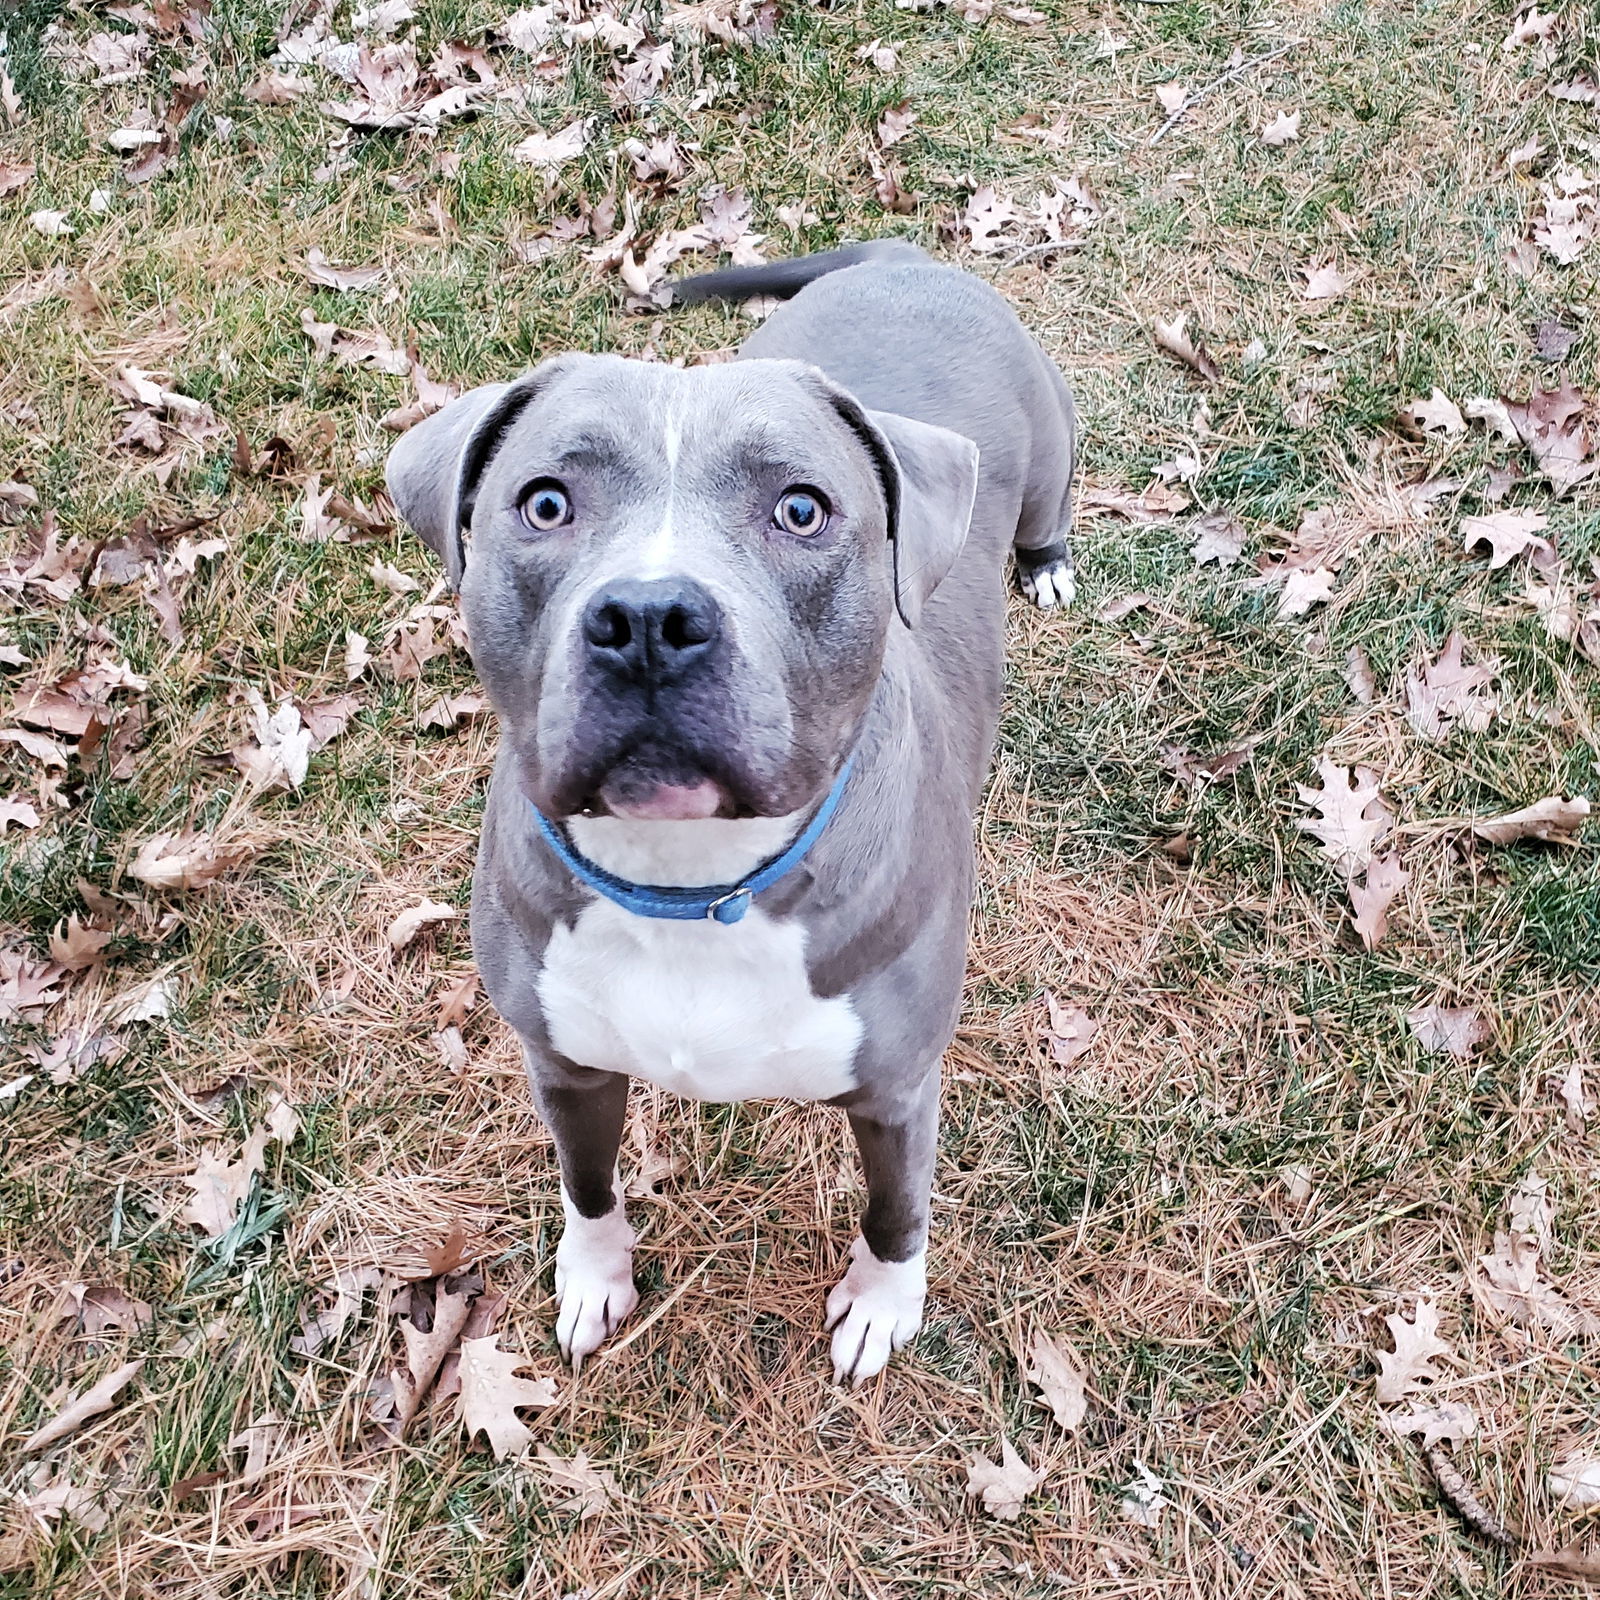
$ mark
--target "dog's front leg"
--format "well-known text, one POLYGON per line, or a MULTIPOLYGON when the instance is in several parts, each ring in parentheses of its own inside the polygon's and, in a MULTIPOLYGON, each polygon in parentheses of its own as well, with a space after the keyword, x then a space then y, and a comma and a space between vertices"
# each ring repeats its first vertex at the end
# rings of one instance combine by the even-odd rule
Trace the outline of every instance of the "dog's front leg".
POLYGON ((892 1353, 914 1337, 921 1325, 926 1289, 926 1255, 930 1193, 937 1141, 939 1073, 937 1063, 913 1090, 853 1103, 846 1108, 861 1156, 869 1195, 860 1233, 851 1246, 849 1269, 826 1301, 826 1328, 833 1333, 831 1349, 835 1380, 857 1385, 882 1370, 892 1353))
POLYGON ((536 1104, 554 1139, 561 1173, 565 1227, 556 1251, 555 1286, 559 1304, 556 1332, 559 1348, 575 1369, 627 1318, 639 1301, 632 1276, 633 1231, 627 1221, 616 1165, 628 1100, 628 1079, 622 1075, 589 1069, 555 1059, 524 1042, 525 1061, 536 1104))

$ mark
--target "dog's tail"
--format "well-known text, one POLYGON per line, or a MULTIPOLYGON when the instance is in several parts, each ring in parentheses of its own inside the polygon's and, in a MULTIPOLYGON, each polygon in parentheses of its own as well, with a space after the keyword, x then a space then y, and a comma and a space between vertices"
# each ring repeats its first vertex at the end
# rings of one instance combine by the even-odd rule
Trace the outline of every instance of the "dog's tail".
POLYGON ((727 268, 677 280, 673 285, 673 304, 692 304, 714 299, 734 301, 768 296, 787 300, 818 278, 837 270, 869 262, 926 262, 929 258, 918 247, 901 239, 881 239, 843 246, 835 250, 753 266, 727 268))

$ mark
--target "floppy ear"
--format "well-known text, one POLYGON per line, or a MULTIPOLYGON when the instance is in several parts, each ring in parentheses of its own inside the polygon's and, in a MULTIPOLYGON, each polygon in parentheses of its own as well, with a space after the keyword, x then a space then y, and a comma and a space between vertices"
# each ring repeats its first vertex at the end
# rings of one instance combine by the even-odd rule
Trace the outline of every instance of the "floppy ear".
POLYGON ((838 415, 854 430, 873 459, 885 495, 892 552, 896 607, 905 626, 914 628, 926 601, 951 568, 965 544, 978 482, 979 450, 973 441, 953 431, 893 413, 864 410, 852 396, 814 369, 838 415))
POLYGON ((883 477, 896 485, 889 497, 896 605, 905 626, 914 629, 924 604, 954 564, 966 542, 978 483, 979 451, 974 441, 952 431, 892 413, 866 412, 865 416, 886 443, 893 469, 883 477))
POLYGON ((464 530, 470 525, 478 483, 503 438, 523 410, 578 358, 563 355, 508 383, 484 385, 468 392, 414 426, 392 448, 386 466, 386 489, 403 518, 444 562, 451 589, 459 589, 465 565, 464 530))

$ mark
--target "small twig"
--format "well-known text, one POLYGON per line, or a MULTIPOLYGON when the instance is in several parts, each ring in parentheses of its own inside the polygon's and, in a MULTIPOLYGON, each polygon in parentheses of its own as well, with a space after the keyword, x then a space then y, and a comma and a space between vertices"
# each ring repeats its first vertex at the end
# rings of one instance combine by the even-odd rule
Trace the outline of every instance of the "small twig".
MULTIPOLYGON (((1050 240, 1023 247, 1001 264, 1002 270, 1011 268, 1028 258, 1041 254, 1067 250, 1076 250, 1082 248, 1083 240, 1050 240)), ((1172 3, 1172 0, 1158 0, 1158 3, 1172 3)))
POLYGON ((1192 108, 1217 89, 1299 47, 1304 41, 1292 40, 1269 52, 1241 63, 1216 79, 1187 94, 1184 100, 1155 132, 1147 143, 1153 145, 1166 135, 1192 108))

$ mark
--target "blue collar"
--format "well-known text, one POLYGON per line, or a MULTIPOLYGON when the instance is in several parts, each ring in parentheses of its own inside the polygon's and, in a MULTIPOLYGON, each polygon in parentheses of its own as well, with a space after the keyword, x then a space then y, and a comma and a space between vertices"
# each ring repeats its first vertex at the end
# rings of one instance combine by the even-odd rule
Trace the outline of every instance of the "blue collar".
POLYGON ((785 850, 736 883, 699 888, 661 887, 636 884, 611 874, 577 852, 562 828, 529 803, 540 832, 554 853, 577 878, 600 895, 636 915, 670 920, 711 920, 725 925, 742 920, 755 895, 773 886, 798 865, 823 832, 841 800, 851 772, 852 761, 847 761, 810 823, 785 850))

